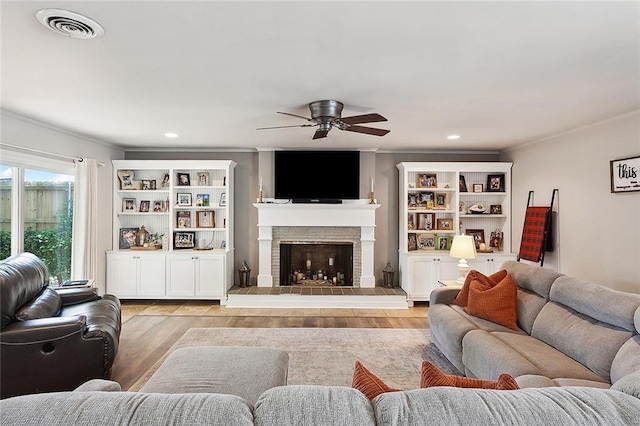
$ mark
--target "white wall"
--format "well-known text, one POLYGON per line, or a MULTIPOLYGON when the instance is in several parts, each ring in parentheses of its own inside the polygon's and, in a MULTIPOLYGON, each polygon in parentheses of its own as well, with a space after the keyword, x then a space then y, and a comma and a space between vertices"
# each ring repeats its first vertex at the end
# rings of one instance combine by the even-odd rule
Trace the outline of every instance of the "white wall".
POLYGON ((90 140, 53 127, 36 122, 6 111, 0 111, 1 128, 0 133, 0 143, 51 153, 72 157, 79 157, 94 158, 99 162, 104 163, 104 167, 99 167, 98 172, 98 224, 109 224, 109 226, 99 226, 97 247, 98 253, 98 271, 95 285, 103 292, 105 291, 105 251, 111 250, 112 238, 111 234, 112 212, 112 168, 111 159, 124 159, 124 152, 116 147, 90 140))
POLYGON ((567 275, 623 291, 640 293, 640 192, 611 194, 610 189, 610 160, 640 155, 640 111, 629 114, 529 144, 503 153, 500 160, 513 162, 512 184, 513 222, 512 243, 515 253, 519 250, 528 192, 534 190, 534 205, 549 205, 553 188, 559 188, 559 193, 554 208, 554 231, 555 251, 546 253, 544 265, 567 275))

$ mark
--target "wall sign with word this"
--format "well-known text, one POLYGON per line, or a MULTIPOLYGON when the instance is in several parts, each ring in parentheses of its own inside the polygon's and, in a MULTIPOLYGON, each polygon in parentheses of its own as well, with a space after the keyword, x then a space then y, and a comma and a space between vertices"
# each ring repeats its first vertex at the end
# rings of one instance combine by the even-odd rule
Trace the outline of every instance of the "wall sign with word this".
POLYGON ((640 156, 626 158, 610 161, 611 181, 611 193, 623 192, 640 191, 640 156))

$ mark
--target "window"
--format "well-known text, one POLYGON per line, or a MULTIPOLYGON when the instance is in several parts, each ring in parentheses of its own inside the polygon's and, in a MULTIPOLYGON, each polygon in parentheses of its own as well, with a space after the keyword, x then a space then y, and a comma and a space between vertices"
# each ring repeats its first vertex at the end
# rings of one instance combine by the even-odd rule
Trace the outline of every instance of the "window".
POLYGON ((71 265, 74 184, 73 163, 62 162, 54 160, 48 161, 41 158, 36 161, 30 161, 28 156, 11 163, 0 165, 0 198, 2 207, 0 207, 0 258, 3 259, 12 254, 25 251, 34 253, 43 260, 49 270, 50 276, 62 280, 70 279, 71 265))

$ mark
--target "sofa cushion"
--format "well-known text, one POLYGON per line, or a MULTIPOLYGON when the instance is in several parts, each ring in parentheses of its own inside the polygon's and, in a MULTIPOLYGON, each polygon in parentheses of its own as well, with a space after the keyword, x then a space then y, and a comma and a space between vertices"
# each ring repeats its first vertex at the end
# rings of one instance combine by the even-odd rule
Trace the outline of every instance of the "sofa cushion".
POLYGON ((516 286, 510 275, 506 275, 503 279, 496 283, 481 279, 473 278, 469 286, 468 303, 464 310, 470 314, 500 324, 517 331, 518 329, 516 322, 517 292, 516 286))
POLYGON ((614 359, 618 351, 624 343, 632 337, 632 332, 596 320, 566 307, 553 302, 548 302, 535 320, 531 336, 553 347, 587 367, 607 382, 611 382, 610 371, 614 359))
POLYGON ((50 288, 45 288, 39 295, 21 307, 16 312, 15 319, 19 321, 24 321, 36 319, 53 317, 59 314, 62 304, 62 300, 59 294, 54 290, 50 288))
POLYGON ((478 379, 445 374, 429 361, 423 361, 421 371, 421 382, 420 387, 423 388, 437 386, 447 386, 465 388, 477 388, 503 390, 515 390, 519 388, 514 378, 508 374, 501 374, 496 381, 478 379))
POLYGON ((536 317, 547 302, 547 299, 544 298, 535 293, 525 289, 518 288, 517 295, 517 306, 516 310, 517 318, 517 323, 520 329, 524 330, 528 334, 530 334, 536 317))
POLYGON ((547 268, 536 267, 528 264, 515 261, 505 261, 502 266, 513 278, 517 285, 521 288, 537 294, 547 300, 549 299, 549 295, 552 285, 562 274, 547 268))
POLYGON ((617 391, 626 393, 640 399, 640 369, 620 379, 614 383, 611 387, 611 389, 617 391))
POLYGON ((8 257, 0 262, 0 329, 14 321, 15 313, 19 308, 39 294, 43 288, 48 287, 49 274, 46 265, 34 254, 25 252, 8 257))
POLYGON ((359 390, 370 400, 374 399, 377 396, 382 393, 400 391, 386 385, 385 383, 358 361, 356 361, 352 381, 352 388, 359 390))
POLYGON ((262 426, 337 425, 375 425, 376 423, 371 403, 362 392, 348 387, 299 385, 289 385, 269 389, 260 396, 254 408, 255 424, 262 426))
POLYGON ((489 276, 488 277, 476 270, 470 270, 463 285, 458 294, 452 303, 464 307, 466 307, 468 303, 469 292, 472 280, 476 280, 484 284, 488 287, 492 287, 503 279, 507 273, 505 270, 501 270, 489 276))
POLYGON ((625 376, 636 371, 640 371, 640 335, 635 335, 621 346, 612 362, 610 371, 611 383, 615 383, 620 379, 625 376))

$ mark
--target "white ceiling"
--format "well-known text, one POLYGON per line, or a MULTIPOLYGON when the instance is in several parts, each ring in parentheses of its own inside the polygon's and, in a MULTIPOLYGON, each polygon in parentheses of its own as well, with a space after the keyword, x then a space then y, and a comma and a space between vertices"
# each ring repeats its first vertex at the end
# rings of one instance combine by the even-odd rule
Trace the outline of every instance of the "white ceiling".
POLYGON ((91 137, 128 148, 177 148, 186 149, 307 147, 397 150, 435 149, 500 150, 640 109, 640 2, 316 2, 113 1, 1 1, 1 61, 2 108, 91 137), (256 131, 256 127, 304 124, 303 120, 275 113, 281 111, 310 116, 306 104, 318 99, 336 99, 345 103, 344 117, 377 111, 389 121, 370 125, 392 130, 383 138, 332 129, 327 139, 312 141, 313 127, 256 131), (106 34, 100 39, 78 40, 56 34, 40 24, 33 14, 45 7, 63 8, 88 16, 102 25, 106 34), (453 143, 445 137, 455 132, 463 137, 453 143), (162 135, 170 130, 181 136, 170 140, 162 135))

